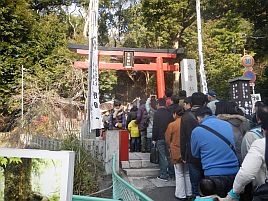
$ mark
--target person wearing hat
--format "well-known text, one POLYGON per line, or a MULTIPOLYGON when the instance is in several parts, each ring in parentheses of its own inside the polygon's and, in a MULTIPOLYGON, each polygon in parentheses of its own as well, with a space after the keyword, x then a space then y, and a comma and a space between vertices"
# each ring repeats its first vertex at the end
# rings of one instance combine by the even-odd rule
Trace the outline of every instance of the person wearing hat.
POLYGON ((216 95, 217 95, 213 90, 209 90, 208 94, 207 92, 207 96, 209 103, 208 101, 207 108, 208 106, 211 110, 213 115, 215 114, 216 108, 216 102, 218 102, 220 101, 216 99, 216 95))

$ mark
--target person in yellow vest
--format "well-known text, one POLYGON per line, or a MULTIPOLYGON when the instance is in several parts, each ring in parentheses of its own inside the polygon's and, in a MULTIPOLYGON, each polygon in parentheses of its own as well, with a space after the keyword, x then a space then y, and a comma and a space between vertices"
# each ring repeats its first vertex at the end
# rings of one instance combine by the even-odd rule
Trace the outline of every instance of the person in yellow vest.
POLYGON ((130 134, 131 139, 130 144, 130 152, 139 152, 140 150, 140 137, 138 124, 135 123, 136 116, 135 118, 134 116, 128 125, 128 130, 130 134))

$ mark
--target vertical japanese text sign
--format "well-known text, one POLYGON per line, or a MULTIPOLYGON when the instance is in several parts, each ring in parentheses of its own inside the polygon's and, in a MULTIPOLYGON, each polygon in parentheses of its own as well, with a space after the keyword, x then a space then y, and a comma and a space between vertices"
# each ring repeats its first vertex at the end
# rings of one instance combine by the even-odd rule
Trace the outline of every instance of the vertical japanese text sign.
POLYGON ((90 81, 91 79, 90 90, 90 114, 90 130, 93 129, 97 129, 102 128, 102 121, 100 108, 99 99, 99 88, 98 61, 98 0, 90 0, 90 8, 89 35, 89 70, 91 70, 90 76, 91 75, 90 81))
POLYGON ((126 68, 133 68, 134 66, 134 52, 132 51, 125 51, 124 53, 123 62, 123 66, 126 68))
POLYGON ((196 66, 195 60, 193 59, 184 59, 180 62, 181 70, 181 77, 182 89, 186 91, 187 96, 191 96, 193 93, 198 91, 197 84, 196 66))

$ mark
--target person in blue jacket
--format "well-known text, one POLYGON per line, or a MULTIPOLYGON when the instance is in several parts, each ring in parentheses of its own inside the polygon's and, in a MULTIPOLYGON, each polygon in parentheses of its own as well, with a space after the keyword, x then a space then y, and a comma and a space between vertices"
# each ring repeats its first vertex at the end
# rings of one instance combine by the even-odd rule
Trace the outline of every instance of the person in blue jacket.
MULTIPOLYGON (((203 169, 205 178, 211 179, 216 185, 215 194, 221 197, 225 197, 232 187, 235 176, 239 169, 239 165, 238 160, 235 153, 227 143, 217 136, 210 131, 202 127, 198 126, 192 131, 191 140, 191 151, 193 156, 201 159, 202 169, 203 169)), ((228 122, 218 119, 214 116, 212 116, 212 112, 209 108, 205 106, 198 109, 196 113, 197 118, 201 125, 204 125, 216 131, 221 135, 225 137, 234 147, 235 144, 233 131, 231 126, 228 122)))

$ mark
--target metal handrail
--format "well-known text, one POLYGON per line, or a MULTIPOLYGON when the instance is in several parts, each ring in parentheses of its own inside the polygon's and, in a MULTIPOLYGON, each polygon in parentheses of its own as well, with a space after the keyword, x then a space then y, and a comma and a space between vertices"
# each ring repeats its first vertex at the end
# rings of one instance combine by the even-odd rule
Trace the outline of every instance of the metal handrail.
MULTIPOLYGON (((112 173, 113 177, 115 177, 119 182, 123 183, 125 187, 131 191, 137 196, 138 196, 141 201, 153 201, 152 199, 140 191, 138 190, 123 179, 116 173, 116 159, 115 154, 113 154, 112 159, 112 173)), ((113 194, 114 196, 114 193, 113 194)))

